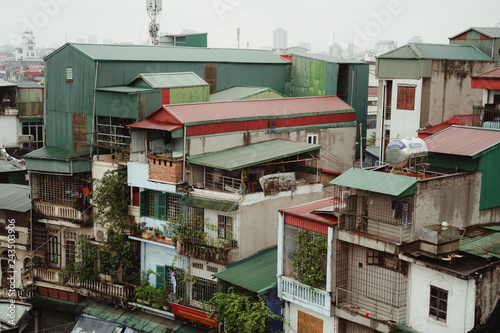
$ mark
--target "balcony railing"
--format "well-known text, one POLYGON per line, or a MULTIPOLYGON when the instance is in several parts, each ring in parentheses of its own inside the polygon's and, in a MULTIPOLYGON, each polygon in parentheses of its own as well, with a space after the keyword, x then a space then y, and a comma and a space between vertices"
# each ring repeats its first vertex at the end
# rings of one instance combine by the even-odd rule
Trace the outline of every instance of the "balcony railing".
POLYGON ((51 217, 61 218, 73 220, 85 220, 85 215, 80 210, 70 207, 59 206, 45 203, 34 202, 34 210, 39 214, 51 217))
POLYGON ((390 320, 399 323, 406 318, 406 305, 397 307, 376 300, 350 291, 349 290, 338 287, 336 294, 336 303, 338 307, 376 320, 386 321, 386 322, 390 320))
POLYGON ((219 174, 211 173, 205 173, 205 182, 204 186, 215 190, 226 191, 235 193, 239 193, 241 185, 241 180, 239 179, 223 176, 219 174))
POLYGON ((229 264, 229 254, 230 248, 225 248, 210 246, 211 245, 198 244, 184 240, 180 242, 178 249, 179 254, 196 258, 209 261, 223 265, 229 264))
POLYGON ((327 291, 321 290, 299 282, 289 277, 281 276, 279 288, 283 299, 299 304, 328 316, 331 316, 331 296, 327 291))
POLYGON ((12 290, 9 288, 0 288, 0 298, 7 299, 12 299, 13 293, 11 292, 14 292, 15 297, 13 298, 18 299, 28 299, 32 297, 33 296, 33 292, 32 290, 24 289, 18 289, 12 290))
MULTIPOLYGON (((133 290, 129 288, 122 285, 102 282, 86 282, 80 283, 74 278, 70 278, 67 282, 67 284, 75 288, 79 288, 79 293, 86 295, 89 293, 84 291, 86 288, 86 290, 123 299, 130 299, 133 295, 133 290)), ((47 282, 58 284, 62 282, 62 272, 57 270, 42 268, 34 268, 34 278, 47 282)))

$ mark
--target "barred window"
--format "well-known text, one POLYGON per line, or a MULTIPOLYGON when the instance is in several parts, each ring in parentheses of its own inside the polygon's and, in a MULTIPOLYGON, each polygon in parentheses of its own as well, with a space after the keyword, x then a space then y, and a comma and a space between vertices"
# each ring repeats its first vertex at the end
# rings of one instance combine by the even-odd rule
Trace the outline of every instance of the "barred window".
POLYGON ((222 239, 229 240, 233 239, 233 218, 230 216, 222 215, 218 215, 218 237, 222 239))
POLYGON ((217 284, 215 281, 211 281, 206 279, 196 277, 196 283, 193 283, 192 292, 192 299, 195 301, 209 301, 217 291, 217 284))
POLYGON ((437 320, 442 321, 446 321, 447 313, 447 301, 448 291, 438 288, 434 286, 430 286, 430 297, 429 316, 437 320))

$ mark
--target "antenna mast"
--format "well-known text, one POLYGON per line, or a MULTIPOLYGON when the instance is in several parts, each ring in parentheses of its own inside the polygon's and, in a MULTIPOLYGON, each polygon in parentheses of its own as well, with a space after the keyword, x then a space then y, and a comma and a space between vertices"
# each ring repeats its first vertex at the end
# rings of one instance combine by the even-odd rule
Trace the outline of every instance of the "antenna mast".
POLYGON ((149 30, 150 40, 152 44, 153 45, 157 45, 159 44, 158 35, 159 29, 159 25, 156 21, 159 16, 161 11, 162 11, 162 0, 146 0, 147 6, 147 11, 150 18, 151 19, 148 30, 149 30))

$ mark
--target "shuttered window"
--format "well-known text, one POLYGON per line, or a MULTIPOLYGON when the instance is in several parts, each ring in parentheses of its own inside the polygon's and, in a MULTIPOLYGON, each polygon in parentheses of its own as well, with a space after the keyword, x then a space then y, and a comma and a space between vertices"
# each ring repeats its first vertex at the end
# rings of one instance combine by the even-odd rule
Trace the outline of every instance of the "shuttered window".
POLYGON ((87 142, 86 136, 87 130, 87 119, 86 114, 74 113, 72 115, 73 145, 73 149, 85 150, 88 147, 86 146, 87 142))
POLYGON ((415 98, 415 92, 416 88, 415 87, 403 86, 399 86, 398 89, 397 104, 397 108, 401 110, 414 110, 415 98))
POLYGON ((215 93, 217 90, 217 63, 205 63, 204 74, 204 79, 210 86, 210 94, 215 93))
POLYGON ((66 82, 72 82, 73 80, 73 72, 72 67, 66 67, 66 82))
POLYGON ((323 331, 323 320, 317 318, 306 313, 299 311, 298 312, 297 333, 322 333, 323 331))

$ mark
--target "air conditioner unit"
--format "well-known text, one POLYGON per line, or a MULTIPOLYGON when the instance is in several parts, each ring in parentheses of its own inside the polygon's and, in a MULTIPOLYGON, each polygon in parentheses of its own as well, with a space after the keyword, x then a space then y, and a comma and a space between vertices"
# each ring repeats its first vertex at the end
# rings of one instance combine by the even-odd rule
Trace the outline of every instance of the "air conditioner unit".
POLYGON ((97 225, 94 229, 94 236, 96 241, 100 242, 104 242, 107 238, 107 229, 102 227, 97 227, 97 225))

